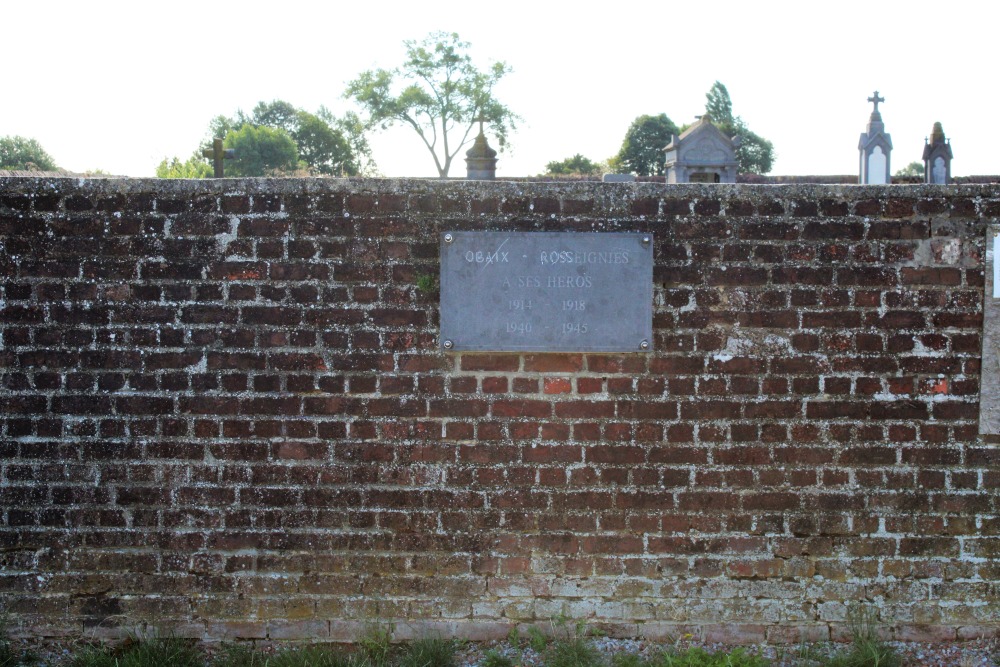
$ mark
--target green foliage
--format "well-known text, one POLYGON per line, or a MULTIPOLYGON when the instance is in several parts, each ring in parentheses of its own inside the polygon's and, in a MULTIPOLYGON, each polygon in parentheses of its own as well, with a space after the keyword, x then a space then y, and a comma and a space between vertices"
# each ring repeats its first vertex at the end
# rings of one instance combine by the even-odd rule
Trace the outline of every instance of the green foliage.
POLYGON ((741 138, 741 143, 735 151, 740 173, 765 174, 772 170, 774 158, 774 150, 772 142, 761 137, 750 130, 739 120, 734 133, 741 138))
POLYGON ((589 639, 577 637, 577 638, 558 640, 553 642, 549 649, 545 653, 542 664, 546 667, 599 667, 604 663, 601 654, 589 639))
POLYGON ((195 155, 194 155, 184 162, 175 157, 169 160, 166 157, 156 168, 155 174, 157 178, 188 179, 207 178, 213 176, 214 171, 212 166, 208 164, 205 160, 195 155))
POLYGON ((611 663, 613 667, 651 667, 651 663, 636 653, 617 653, 612 656, 611 663))
POLYGON ((544 651, 548 645, 548 637, 536 626, 529 627, 527 632, 528 636, 528 644, 530 648, 536 652, 540 653, 544 651))
POLYGON ((779 645, 775 647, 775 656, 776 664, 782 665, 807 666, 819 667, 828 656, 829 652, 825 644, 813 643, 802 641, 795 647, 779 645))
POLYGON ((895 172, 894 177, 922 177, 925 175, 924 170, 924 163, 916 161, 914 161, 895 172))
POLYGON ((415 285, 418 291, 425 293, 429 293, 435 291, 438 287, 438 276, 431 274, 421 274, 416 277, 415 285))
POLYGON ((249 119, 244 115, 242 111, 238 110, 236 114, 232 118, 221 115, 214 117, 209 123, 208 139, 203 144, 201 149, 211 149, 213 139, 226 137, 230 132, 239 129, 243 125, 249 123, 249 119))
POLYGON ((729 127, 733 125, 735 120, 733 115, 731 98, 726 87, 721 82, 716 81, 706 95, 706 104, 705 113, 710 116, 713 121, 720 126, 729 127))
POLYGON ((54 171, 59 169, 54 160, 41 146, 35 139, 17 136, 0 137, 0 169, 15 171, 54 171))
POLYGON ((578 153, 573 156, 560 161, 549 162, 546 166, 546 174, 551 175, 592 175, 601 173, 603 168, 601 164, 594 162, 578 153))
POLYGON ((456 663, 455 655, 457 646, 455 641, 444 639, 440 637, 423 637, 415 640, 405 645, 396 661, 396 667, 455 667, 456 663))
POLYGON ((244 125, 239 129, 230 131, 224 139, 224 147, 235 149, 235 157, 227 162, 226 171, 229 176, 268 176, 293 171, 298 168, 298 151, 294 141, 285 130, 262 126, 244 125))
MULTIPOLYGON (((36 664, 34 657, 29 653, 23 653, 15 650, 5 636, 0 639, 0 667, 18 667, 36 664)), ((503 667, 499 665, 495 667, 503 667)))
POLYGON ((269 667, 268 657, 250 645, 240 644, 224 644, 209 663, 211 667, 269 667))
POLYGON ((848 624, 852 639, 850 647, 835 653, 823 663, 825 667, 900 667, 902 659, 895 649, 881 640, 878 635, 878 626, 877 611, 873 608, 862 605, 854 605, 848 609, 848 624))
POLYGON ((763 174, 769 173, 773 165, 774 151, 772 143, 751 131, 742 118, 733 114, 731 101, 727 88, 717 80, 706 95, 706 113, 717 127, 728 136, 739 136, 740 144, 735 151, 740 173, 763 174))
POLYGON ((367 625, 362 636, 358 641, 360 662, 366 667, 385 667, 390 664, 392 649, 391 643, 393 631, 393 627, 388 624, 378 622, 367 625))
POLYGON ((16 650, 11 644, 8 638, 7 629, 7 624, 8 620, 5 611, 0 614, 0 667, 19 667, 37 664, 37 660, 33 654, 29 652, 21 652, 16 650))
POLYGON ((158 638, 133 637, 116 647, 104 646, 87 649, 75 656, 70 663, 70 667, 203 667, 204 661, 199 651, 189 642, 175 638, 158 638))
MULTIPOLYGON (((297 125, 299 110, 289 103, 281 100, 275 100, 269 103, 259 102, 255 107, 251 116, 246 122, 259 126, 266 126, 283 129, 292 134, 297 125)), ((237 113, 242 117, 242 111, 237 113)))
POLYGON ((356 175, 369 176, 377 175, 378 171, 371 155, 371 150, 366 137, 366 126, 359 116, 353 112, 347 112, 342 117, 334 118, 324 106, 319 108, 318 116, 332 125, 340 131, 346 139, 353 157, 353 167, 346 164, 342 171, 344 176, 352 176, 356 175))
MULTIPOLYGON (((390 642, 392 635, 392 625, 379 623, 368 626, 358 642, 359 650, 353 653, 322 645, 292 646, 273 652, 257 651, 253 645, 224 644, 209 660, 189 641, 173 638, 133 636, 115 647, 105 645, 83 649, 62 664, 72 667, 208 667, 456 667, 458 642, 437 637, 418 639, 394 651, 390 642)), ((809 665, 817 667, 901 667, 902 661, 897 652, 879 639, 877 615, 873 608, 856 605, 849 608, 848 621, 853 643, 847 648, 829 654, 826 645, 804 644, 794 653, 779 652, 778 663, 809 665)), ((552 638, 547 637, 536 628, 529 629, 529 644, 541 657, 541 667, 605 667, 608 662, 590 639, 588 629, 582 622, 573 624, 561 616, 552 622, 552 638)), ((633 653, 617 653, 610 658, 610 667, 767 667, 770 662, 741 648, 711 653, 699 646, 680 651, 674 648, 646 657, 633 653)), ((16 652, 7 641, 0 617, 0 667, 16 667, 39 664, 33 656, 16 652)), ((477 667, 512 667, 524 663, 523 657, 515 659, 496 649, 490 649, 477 667)), ((520 638, 513 630, 508 639, 515 651, 520 638)))
POLYGON ((650 667, 768 667, 769 663, 766 659, 748 653, 742 648, 735 649, 730 652, 722 651, 711 653, 699 647, 692 647, 683 652, 664 652, 649 662, 650 667))
POLYGON ((350 114, 339 120, 324 106, 315 114, 297 108, 285 101, 276 100, 269 103, 261 102, 257 104, 249 118, 240 113, 229 124, 250 125, 285 130, 295 142, 299 151, 299 157, 313 173, 328 175, 340 175, 351 176, 361 174, 366 168, 365 162, 370 152, 361 127, 356 115, 350 114))
POLYGON ((479 666, 480 667, 514 667, 514 660, 508 656, 495 649, 490 649, 485 653, 484 657, 479 666))
MULTIPOLYGON (((21 657, 11 646, 9 642, 3 639, 0 643, 0 667, 16 667, 22 664, 21 657)), ((488 667, 505 667, 500 665, 492 665, 488 667)))
POLYGON ((392 659, 390 642, 391 631, 387 635, 386 626, 372 626, 359 641, 359 650, 353 653, 347 653, 338 648, 321 645, 296 646, 284 648, 273 653, 260 652, 250 645, 225 644, 208 664, 212 667, 389 667, 454 667, 455 642, 440 640, 419 640, 406 646, 396 659, 392 659))
POLYGON ((349 667, 353 664, 349 657, 340 651, 328 647, 318 646, 307 646, 284 649, 269 657, 262 667, 349 667))
POLYGON ((554 638, 543 653, 543 667, 601 667, 604 663, 603 657, 588 636, 586 627, 582 622, 578 623, 571 630, 564 619, 560 619, 556 623, 557 627, 566 627, 565 635, 554 638))
MULTIPOLYGON (((374 165, 370 158, 370 149, 364 135, 364 127, 355 113, 349 113, 339 119, 323 106, 314 114, 298 108, 283 100, 259 102, 248 116, 240 109, 231 117, 218 115, 209 122, 209 138, 203 143, 202 148, 210 148, 213 137, 227 139, 232 135, 244 132, 246 127, 261 128, 282 132, 292 139, 297 151, 297 161, 293 167, 270 167, 270 172, 289 173, 303 169, 314 175, 354 176, 374 172, 374 165)), ((234 171, 231 175, 266 175, 261 173, 238 173, 234 171)), ((226 161, 226 171, 230 174, 230 161, 226 161)), ((237 161, 241 156, 237 153, 237 161)))
POLYGON ((337 649, 317 645, 285 648, 273 654, 266 654, 246 645, 228 645, 223 647, 210 663, 210 667, 351 667, 354 663, 348 655, 337 649))
POLYGON ((397 123, 407 125, 415 131, 431 154, 440 177, 447 177, 454 159, 462 148, 473 140, 478 118, 482 117, 498 140, 500 150, 505 149, 509 131, 515 128, 518 117, 494 97, 493 91, 498 82, 512 70, 504 63, 498 62, 483 70, 476 68, 467 52, 470 46, 455 33, 435 32, 420 42, 409 40, 405 42, 406 58, 402 65, 394 70, 379 69, 365 71, 348 84, 345 97, 353 100, 366 112, 365 128, 386 127, 397 123))
POLYGON ((665 113, 655 115, 643 115, 636 118, 627 131, 620 150, 612 160, 612 167, 619 172, 635 174, 639 176, 662 175, 664 171, 664 155, 663 150, 670 142, 673 135, 679 133, 677 127, 665 113))
POLYGON ((328 175, 347 174, 358 174, 359 168, 352 161, 350 146, 343 134, 335 129, 315 115, 301 110, 295 117, 296 122, 291 135, 298 146, 300 158, 317 173, 328 175))

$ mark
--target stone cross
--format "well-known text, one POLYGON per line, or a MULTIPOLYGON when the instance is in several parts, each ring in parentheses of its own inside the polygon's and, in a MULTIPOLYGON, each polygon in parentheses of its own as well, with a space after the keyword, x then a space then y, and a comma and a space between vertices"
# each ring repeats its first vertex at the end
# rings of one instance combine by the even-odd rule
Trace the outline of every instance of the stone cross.
POLYGON ((878 114, 878 106, 879 102, 884 102, 885 98, 879 96, 879 92, 876 90, 873 97, 867 98, 867 101, 874 103, 874 108, 873 112, 878 114))
POLYGON ((224 178, 223 159, 230 159, 235 157, 235 149, 223 149, 223 141, 220 137, 213 140, 213 145, 212 149, 207 149, 203 150, 202 156, 213 160, 215 178, 224 178))

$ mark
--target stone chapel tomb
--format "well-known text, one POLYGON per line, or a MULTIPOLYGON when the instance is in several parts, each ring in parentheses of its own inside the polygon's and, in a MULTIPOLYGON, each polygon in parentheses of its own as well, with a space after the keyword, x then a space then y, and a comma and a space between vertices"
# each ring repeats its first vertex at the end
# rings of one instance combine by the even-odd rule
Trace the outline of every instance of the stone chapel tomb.
POLYGON ((665 156, 666 183, 670 184, 696 182, 707 183, 735 183, 738 169, 735 151, 739 144, 739 137, 728 137, 712 123, 708 115, 700 116, 698 121, 679 136, 673 135, 670 143, 664 148, 665 156))

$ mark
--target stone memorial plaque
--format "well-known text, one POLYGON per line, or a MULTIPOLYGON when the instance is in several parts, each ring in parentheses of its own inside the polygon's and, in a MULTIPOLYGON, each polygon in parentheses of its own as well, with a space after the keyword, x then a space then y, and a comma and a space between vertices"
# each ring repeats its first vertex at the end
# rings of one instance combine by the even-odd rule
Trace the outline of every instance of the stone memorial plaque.
POLYGON ((441 347, 446 350, 586 352, 644 352, 652 349, 652 234, 633 233, 501 232, 444 232, 441 238, 441 347))
POLYGON ((985 280, 983 316, 982 359, 980 395, 980 420, 979 429, 981 434, 1000 435, 1000 261, 1000 226, 988 228, 986 241, 985 280))

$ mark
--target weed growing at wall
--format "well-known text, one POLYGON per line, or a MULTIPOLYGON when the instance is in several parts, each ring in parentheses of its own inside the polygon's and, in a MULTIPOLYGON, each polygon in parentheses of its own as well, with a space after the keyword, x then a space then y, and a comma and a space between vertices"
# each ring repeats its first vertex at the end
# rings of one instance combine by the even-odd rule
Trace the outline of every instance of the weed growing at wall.
POLYGON ((567 638, 554 641, 543 656, 543 664, 547 667, 599 667, 603 662, 602 656, 590 640, 580 637, 567 638))
POLYGON ((228 644, 221 647, 210 663, 211 667, 270 667, 267 656, 256 650, 253 646, 233 644, 228 644))
POLYGON ((10 642, 5 639, 0 642, 0 667, 18 667, 22 665, 31 665, 36 663, 31 654, 19 652, 10 645, 10 642))
POLYGON ((106 646, 87 648, 73 658, 70 663, 71 667, 204 667, 204 658, 200 651, 189 641, 171 637, 156 638, 131 637, 120 645, 114 647, 106 646))
POLYGON ((515 663, 512 658, 496 649, 491 649, 486 652, 483 660, 480 663, 480 667, 514 667, 515 663))
POLYGON ((881 640, 878 635, 878 621, 877 610, 868 606, 855 605, 848 610, 848 622, 852 640, 849 648, 836 652, 824 663, 824 667, 898 667, 903 663, 895 649, 881 640))
POLYGON ((437 290, 439 286, 439 281, 436 275, 430 274, 421 274, 416 277, 415 285, 418 291, 425 293, 431 293, 437 290))
POLYGON ((531 649, 538 653, 545 651, 548 644, 548 637, 537 627, 533 626, 528 629, 528 644, 531 649))
POLYGON ((402 650, 396 662, 396 667, 455 667, 456 663, 455 656, 457 645, 454 640, 447 640, 440 637, 426 637, 414 641, 406 645, 402 650))
POLYGON ((650 667, 768 667, 770 662, 758 656, 749 654, 742 648, 735 649, 730 652, 722 651, 711 653, 701 648, 694 647, 680 653, 666 652, 650 662, 650 667))
POLYGON ((543 664, 547 667, 600 667, 604 662, 603 657, 591 641, 589 629, 582 620, 572 625, 564 616, 553 621, 554 637, 543 653, 543 664))
POLYGON ((367 667, 385 667, 390 664, 392 653, 392 644, 391 644, 393 629, 391 625, 382 623, 372 623, 365 628, 364 632, 358 642, 359 653, 357 659, 360 665, 367 667))
POLYGON ((6 617, 0 614, 0 667, 16 667, 22 665, 32 664, 33 660, 31 655, 22 653, 14 648, 8 639, 7 634, 6 617))
POLYGON ((307 646, 286 649, 268 657, 264 665, 268 667, 351 667, 358 664, 351 656, 338 650, 319 646, 307 646))

